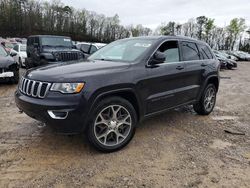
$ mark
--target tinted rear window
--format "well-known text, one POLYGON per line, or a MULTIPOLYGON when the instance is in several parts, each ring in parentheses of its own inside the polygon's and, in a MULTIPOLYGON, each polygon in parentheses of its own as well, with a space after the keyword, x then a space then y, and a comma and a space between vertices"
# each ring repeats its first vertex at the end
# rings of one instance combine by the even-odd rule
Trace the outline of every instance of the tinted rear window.
POLYGON ((90 44, 82 44, 80 49, 84 52, 87 53, 89 52, 90 44))
POLYGON ((199 54, 198 48, 197 47, 195 43, 189 42, 182 42, 181 48, 182 47, 183 60, 186 61, 198 60, 200 59, 199 54))
POLYGON ((200 50, 200 54, 202 59, 213 59, 213 56, 209 48, 205 45, 198 44, 200 50))

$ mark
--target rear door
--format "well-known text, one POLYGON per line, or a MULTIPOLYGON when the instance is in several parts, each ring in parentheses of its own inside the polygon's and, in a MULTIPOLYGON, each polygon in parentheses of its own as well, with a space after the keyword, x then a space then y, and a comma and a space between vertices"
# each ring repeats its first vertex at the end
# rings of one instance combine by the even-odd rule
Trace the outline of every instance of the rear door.
POLYGON ((198 95, 201 86, 202 80, 202 75, 203 75, 205 71, 205 67, 207 66, 207 62, 203 60, 197 45, 195 42, 187 41, 182 41, 181 44, 182 59, 185 64, 185 69, 186 67, 185 74, 185 80, 187 89, 186 91, 186 95, 184 96, 186 101, 191 101, 196 99, 198 95))
POLYGON ((148 114, 166 109, 175 106, 184 102, 183 97, 183 93, 185 86, 185 76, 184 78, 185 71, 184 62, 180 62, 180 55, 179 44, 177 40, 168 40, 161 45, 157 50, 165 54, 166 59, 165 62, 154 67, 147 68, 147 73, 148 77, 146 83, 148 90, 146 98, 146 113, 148 114))

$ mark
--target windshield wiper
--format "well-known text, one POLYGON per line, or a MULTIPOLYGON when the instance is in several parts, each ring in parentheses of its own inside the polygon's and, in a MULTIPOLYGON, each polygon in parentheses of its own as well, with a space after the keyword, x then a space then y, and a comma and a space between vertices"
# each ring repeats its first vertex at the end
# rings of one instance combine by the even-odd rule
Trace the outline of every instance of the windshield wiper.
POLYGON ((71 46, 60 45, 56 45, 56 47, 64 47, 71 48, 71 46))
POLYGON ((94 60, 107 61, 115 61, 111 59, 99 58, 101 59, 92 59, 94 60))
POLYGON ((55 47, 52 45, 41 45, 44 47, 55 47))

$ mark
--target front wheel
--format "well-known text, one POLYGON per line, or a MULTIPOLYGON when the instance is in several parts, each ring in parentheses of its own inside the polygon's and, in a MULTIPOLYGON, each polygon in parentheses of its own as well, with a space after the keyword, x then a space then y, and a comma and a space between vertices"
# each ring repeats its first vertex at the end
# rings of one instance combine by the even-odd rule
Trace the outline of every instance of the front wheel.
POLYGON ((97 149, 104 152, 112 152, 120 149, 126 146, 134 136, 137 119, 135 110, 131 103, 124 99, 119 97, 113 97, 102 100, 97 106, 94 111, 89 124, 88 131, 88 137, 91 144, 97 149))
POLYGON ((213 110, 216 102, 216 97, 217 91, 214 84, 208 84, 203 93, 201 98, 200 99, 197 103, 193 105, 194 111, 201 115, 206 115, 210 114, 213 110))

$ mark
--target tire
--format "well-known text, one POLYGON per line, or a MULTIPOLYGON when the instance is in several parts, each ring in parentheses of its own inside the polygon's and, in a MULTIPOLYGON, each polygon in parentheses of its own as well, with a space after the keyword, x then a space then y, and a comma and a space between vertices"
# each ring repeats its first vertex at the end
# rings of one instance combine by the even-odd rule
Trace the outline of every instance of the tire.
POLYGON ((48 61, 47 60, 42 58, 39 63, 39 66, 47 65, 48 63, 48 61))
POLYGON ((216 101, 216 96, 217 92, 216 88, 214 84, 208 84, 203 92, 201 97, 199 101, 195 104, 193 106, 194 109, 197 114, 202 115, 208 115, 213 111, 216 101), (209 95, 209 91, 214 93, 210 93, 212 95, 209 95), (207 104, 210 103, 210 105, 207 104))
POLYGON ((32 59, 31 58, 27 58, 25 62, 25 68, 27 69, 29 69, 35 66, 33 64, 32 62, 32 59))
POLYGON ((134 136, 137 122, 137 117, 136 112, 134 108, 131 103, 124 99, 119 97, 111 97, 103 100, 98 104, 94 108, 92 115, 90 116, 90 120, 88 125, 87 134, 89 141, 97 150, 104 152, 113 152, 121 149, 127 145, 131 140, 134 136))
POLYGON ((232 70, 233 66, 234 65, 228 64, 227 65, 227 69, 232 70))
POLYGON ((12 81, 14 84, 18 84, 19 80, 19 70, 18 69, 14 71, 14 78, 13 76, 12 81))

